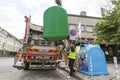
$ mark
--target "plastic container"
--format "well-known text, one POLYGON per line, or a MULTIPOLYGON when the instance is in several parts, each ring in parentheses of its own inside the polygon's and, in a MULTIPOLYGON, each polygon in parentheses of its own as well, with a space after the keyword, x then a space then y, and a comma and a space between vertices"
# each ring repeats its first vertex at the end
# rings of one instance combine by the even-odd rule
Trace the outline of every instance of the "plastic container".
POLYGON ((79 53, 78 67, 78 71, 84 74, 86 74, 90 76, 93 75, 93 76, 104 75, 108 75, 109 73, 107 68, 105 56, 103 51, 100 47, 99 45, 85 44, 84 45, 84 46, 80 48, 79 53), (80 57, 83 56, 84 55, 84 57, 80 57))
POLYGON ((43 36, 42 34, 43 38, 44 38, 48 40, 60 40, 67 39, 69 36, 68 19, 67 14, 65 10, 62 8, 58 6, 54 6, 49 8, 44 12, 44 24, 43 22, 44 26, 43 31, 43 36))

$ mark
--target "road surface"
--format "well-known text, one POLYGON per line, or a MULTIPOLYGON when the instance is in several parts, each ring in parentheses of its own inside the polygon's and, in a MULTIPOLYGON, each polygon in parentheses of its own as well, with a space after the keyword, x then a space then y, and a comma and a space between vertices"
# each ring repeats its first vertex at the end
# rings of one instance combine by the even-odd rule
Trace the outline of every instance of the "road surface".
MULTIPOLYGON (((26 70, 27 71, 23 70, 18 70, 12 67, 14 59, 11 57, 7 58, 9 57, 0 57, 0 80, 70 80, 66 77, 68 74, 68 73, 59 69, 53 70, 42 70, 38 69, 26 70)), ((72 78, 72 80, 77 80, 73 78, 72 78)))

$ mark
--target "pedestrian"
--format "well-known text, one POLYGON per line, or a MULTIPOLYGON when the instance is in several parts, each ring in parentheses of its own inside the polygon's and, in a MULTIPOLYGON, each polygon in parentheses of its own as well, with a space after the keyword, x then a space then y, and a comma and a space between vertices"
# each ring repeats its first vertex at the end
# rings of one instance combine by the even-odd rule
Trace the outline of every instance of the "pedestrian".
POLYGON ((74 68, 72 67, 74 67, 74 63, 76 59, 77 55, 77 53, 74 45, 72 45, 74 44, 70 45, 70 49, 68 57, 69 59, 69 64, 68 64, 70 71, 69 76, 73 76, 73 72, 75 72, 74 68))

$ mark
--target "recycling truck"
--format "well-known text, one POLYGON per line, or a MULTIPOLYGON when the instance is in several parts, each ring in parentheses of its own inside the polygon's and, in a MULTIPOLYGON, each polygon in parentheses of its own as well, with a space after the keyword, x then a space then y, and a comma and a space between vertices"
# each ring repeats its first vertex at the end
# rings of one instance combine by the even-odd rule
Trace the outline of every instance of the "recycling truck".
POLYGON ((42 69, 56 69, 58 65, 59 62, 62 61, 62 55, 63 45, 62 41, 58 40, 46 40, 42 37, 43 31, 43 26, 35 25, 37 24, 32 24, 30 21, 30 17, 25 17, 26 21, 25 19, 26 25, 25 34, 23 42, 23 46, 22 49, 19 50, 15 57, 14 62, 14 67, 20 69, 28 69, 32 67, 38 67, 42 69))
POLYGON ((69 39, 69 35, 68 20, 66 11, 61 7, 59 6, 51 6, 53 7, 49 7, 44 13, 43 26, 44 27, 36 25, 31 23, 31 17, 25 17, 26 26, 24 40, 23 39, 24 45, 23 43, 23 48, 19 50, 15 57, 14 62, 14 67, 18 68, 29 69, 32 65, 36 65, 42 68, 49 68, 47 67, 54 69, 52 68, 56 69, 56 66, 57 68, 59 62, 62 61, 63 57, 63 50, 65 46, 66 43, 63 42, 68 39, 69 39), (21 61, 23 66, 17 66, 17 62, 20 62, 21 61))

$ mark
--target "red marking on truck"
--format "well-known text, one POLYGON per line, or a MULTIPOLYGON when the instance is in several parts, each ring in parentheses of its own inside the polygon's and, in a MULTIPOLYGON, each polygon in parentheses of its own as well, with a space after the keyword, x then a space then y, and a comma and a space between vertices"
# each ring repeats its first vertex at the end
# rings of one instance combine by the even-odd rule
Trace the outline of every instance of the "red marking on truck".
POLYGON ((14 58, 14 66, 18 60, 18 58, 19 58, 21 53, 20 52, 20 48, 14 58))
POLYGON ((29 48, 27 48, 27 51, 30 52, 39 52, 39 49, 29 48))
POLYGON ((43 53, 45 54, 25 54, 21 55, 24 57, 25 56, 32 56, 30 57, 35 56, 49 56, 53 57, 60 56, 60 54, 47 54, 43 53))
POLYGON ((59 50, 57 49, 55 50, 48 50, 48 52, 59 52, 59 50))

